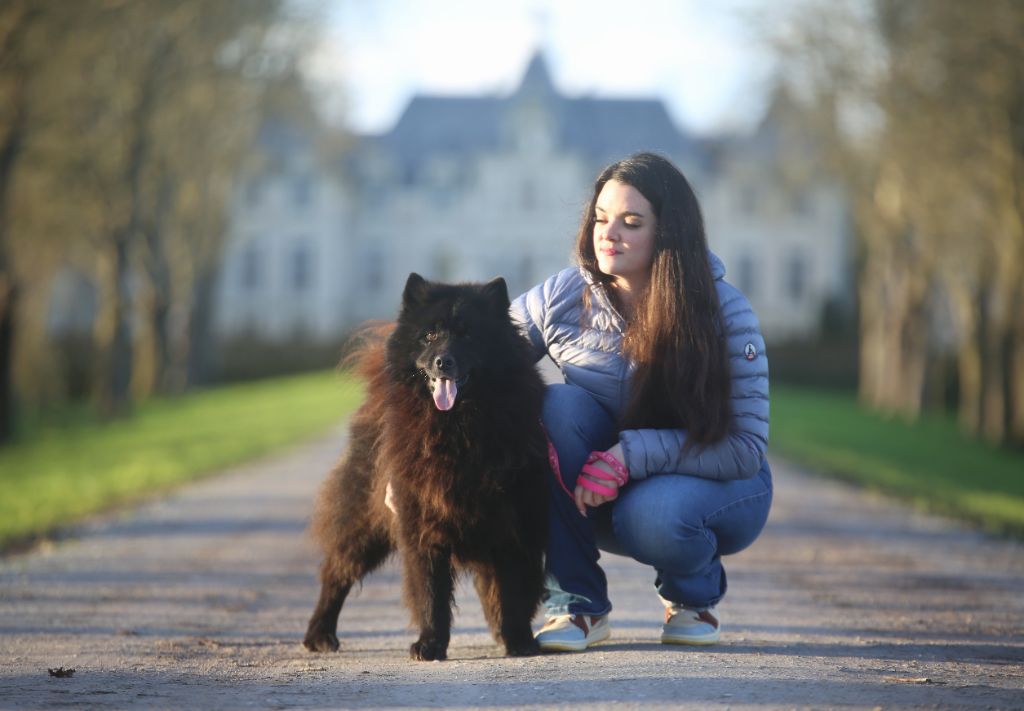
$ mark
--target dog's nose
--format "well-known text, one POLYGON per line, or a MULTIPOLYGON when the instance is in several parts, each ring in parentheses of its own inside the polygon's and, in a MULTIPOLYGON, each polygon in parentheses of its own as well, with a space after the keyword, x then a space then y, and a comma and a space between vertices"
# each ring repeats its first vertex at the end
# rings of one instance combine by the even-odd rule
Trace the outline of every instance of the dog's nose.
POLYGON ((445 372, 452 370, 454 366, 454 361, 452 357, 446 355, 444 356, 438 356, 435 361, 435 365, 438 370, 445 372))

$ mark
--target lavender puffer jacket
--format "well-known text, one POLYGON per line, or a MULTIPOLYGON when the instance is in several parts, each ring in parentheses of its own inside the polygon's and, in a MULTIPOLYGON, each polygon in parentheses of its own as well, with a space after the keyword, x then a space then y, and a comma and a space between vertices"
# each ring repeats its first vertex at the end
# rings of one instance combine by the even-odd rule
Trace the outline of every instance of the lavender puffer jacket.
MULTIPOLYGON (((725 267, 717 255, 709 255, 722 312, 730 366, 733 421, 729 435, 715 444, 682 449, 688 433, 681 429, 646 429, 624 430, 619 434, 631 478, 641 478, 660 473, 683 473, 721 481, 753 477, 762 465, 767 449, 769 413, 768 365, 758 321, 749 303, 740 291, 724 281, 725 267)), ((618 420, 625 404, 634 367, 620 352, 625 323, 612 305, 605 290, 582 269, 575 267, 564 269, 519 297, 511 305, 511 314, 533 346, 538 360, 546 354, 559 366, 567 382, 585 389, 618 420), (592 290, 592 308, 583 327, 583 289, 592 290)))

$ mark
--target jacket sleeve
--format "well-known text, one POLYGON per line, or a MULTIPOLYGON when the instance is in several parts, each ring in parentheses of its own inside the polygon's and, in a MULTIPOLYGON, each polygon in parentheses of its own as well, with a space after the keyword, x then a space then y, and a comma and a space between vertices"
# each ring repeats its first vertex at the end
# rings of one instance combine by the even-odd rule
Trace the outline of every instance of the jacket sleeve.
POLYGON ((683 447, 687 440, 687 431, 679 429, 649 429, 625 430, 620 433, 620 439, 631 478, 645 478, 651 474, 680 473, 718 480, 733 480, 753 477, 760 469, 767 450, 769 415, 768 368, 764 344, 757 319, 747 299, 734 287, 724 284, 719 293, 726 335, 731 382, 732 423, 729 434, 721 441, 705 446, 695 445, 684 452, 683 447))
POLYGON ((550 291, 552 278, 532 288, 515 299, 510 305, 510 315, 513 322, 527 339, 531 346, 534 357, 538 361, 547 354, 547 345, 544 339, 544 326, 547 307, 547 296, 550 291))

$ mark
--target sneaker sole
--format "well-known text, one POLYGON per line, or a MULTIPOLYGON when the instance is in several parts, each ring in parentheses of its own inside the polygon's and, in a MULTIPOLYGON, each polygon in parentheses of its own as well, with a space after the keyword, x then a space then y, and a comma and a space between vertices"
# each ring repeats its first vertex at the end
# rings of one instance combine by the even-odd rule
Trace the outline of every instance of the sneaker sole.
POLYGON ((545 651, 560 651, 564 652, 575 651, 582 651, 590 647, 610 639, 610 629, 606 629, 603 634, 596 633, 601 636, 594 637, 589 640, 571 641, 561 641, 539 642, 540 648, 545 651))
POLYGON ((715 644, 719 641, 719 634, 700 637, 692 637, 676 636, 662 633, 661 640, 661 644, 670 644, 694 646, 703 646, 715 644))

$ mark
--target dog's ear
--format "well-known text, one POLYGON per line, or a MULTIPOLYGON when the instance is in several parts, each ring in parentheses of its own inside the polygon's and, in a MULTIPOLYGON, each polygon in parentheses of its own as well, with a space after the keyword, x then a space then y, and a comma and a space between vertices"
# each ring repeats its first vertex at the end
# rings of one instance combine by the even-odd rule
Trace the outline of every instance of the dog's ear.
POLYGON ((417 273, 411 272, 408 278, 404 290, 402 300, 403 307, 407 307, 415 305, 421 302, 426 292, 429 283, 417 273))
POLYGON ((507 287, 505 280, 499 276, 486 283, 482 288, 482 292, 486 298, 490 300, 500 312, 504 313, 508 311, 510 304, 507 287))

